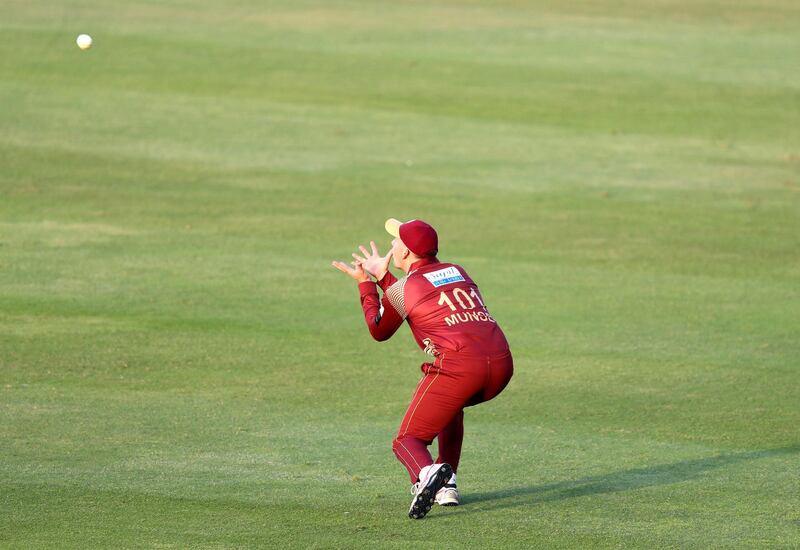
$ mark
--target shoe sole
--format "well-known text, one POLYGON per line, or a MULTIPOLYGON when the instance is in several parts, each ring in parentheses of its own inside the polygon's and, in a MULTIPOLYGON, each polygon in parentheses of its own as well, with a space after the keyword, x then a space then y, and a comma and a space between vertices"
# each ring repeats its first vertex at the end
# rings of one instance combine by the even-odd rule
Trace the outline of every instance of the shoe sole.
POLYGON ((452 467, 448 464, 443 464, 428 480, 425 487, 415 496, 408 513, 409 518, 414 519, 422 519, 431 509, 434 502, 436 493, 443 487, 452 475, 452 467))

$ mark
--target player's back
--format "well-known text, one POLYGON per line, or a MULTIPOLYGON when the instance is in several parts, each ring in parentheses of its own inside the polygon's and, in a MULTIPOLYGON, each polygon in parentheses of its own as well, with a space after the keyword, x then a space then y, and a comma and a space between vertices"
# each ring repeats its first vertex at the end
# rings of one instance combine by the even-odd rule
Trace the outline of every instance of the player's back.
POLYGON ((455 352, 468 355, 495 356, 508 351, 508 343, 501 329, 489 312, 477 286, 461 266, 433 259, 411 272, 388 291, 393 303, 402 297, 400 306, 418 343, 426 352, 436 355, 443 352, 455 352))

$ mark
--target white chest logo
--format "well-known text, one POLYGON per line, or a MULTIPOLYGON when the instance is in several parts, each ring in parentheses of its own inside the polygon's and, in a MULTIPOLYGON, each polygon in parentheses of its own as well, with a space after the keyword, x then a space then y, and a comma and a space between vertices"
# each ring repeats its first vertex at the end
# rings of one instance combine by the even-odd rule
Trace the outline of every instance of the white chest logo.
POLYGON ((438 287, 452 283, 465 281, 463 275, 454 267, 450 267, 433 272, 422 274, 434 287, 438 287))

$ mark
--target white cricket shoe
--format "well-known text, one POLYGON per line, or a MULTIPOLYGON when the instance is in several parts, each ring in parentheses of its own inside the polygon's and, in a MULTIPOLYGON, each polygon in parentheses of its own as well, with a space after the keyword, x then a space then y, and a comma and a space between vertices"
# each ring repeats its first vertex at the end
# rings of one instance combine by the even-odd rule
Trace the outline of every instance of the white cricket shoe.
POLYGON ((455 483, 447 483, 436 493, 435 500, 436 504, 443 506, 459 506, 459 493, 455 483))
MULTIPOLYGON (((452 482, 447 482, 436 494, 435 499, 435 503, 444 506, 457 506, 461 503, 459 501, 460 495, 456 483, 452 482)), ((411 486, 410 491, 412 495, 416 495, 419 485, 419 481, 411 486)))
POLYGON ((435 464, 428 467, 423 479, 412 487, 414 497, 413 498, 409 509, 408 516, 413 519, 422 519, 430 510, 434 502, 436 495, 445 485, 452 475, 452 467, 448 464, 435 464))

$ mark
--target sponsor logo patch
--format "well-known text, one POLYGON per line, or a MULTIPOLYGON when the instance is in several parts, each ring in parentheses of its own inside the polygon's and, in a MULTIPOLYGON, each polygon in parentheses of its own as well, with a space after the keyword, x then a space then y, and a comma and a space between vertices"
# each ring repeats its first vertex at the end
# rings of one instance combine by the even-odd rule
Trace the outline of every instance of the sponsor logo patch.
POLYGON ((438 287, 452 283, 465 281, 463 275, 454 267, 450 267, 433 272, 422 274, 434 287, 438 287))

